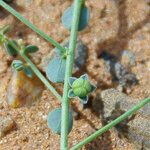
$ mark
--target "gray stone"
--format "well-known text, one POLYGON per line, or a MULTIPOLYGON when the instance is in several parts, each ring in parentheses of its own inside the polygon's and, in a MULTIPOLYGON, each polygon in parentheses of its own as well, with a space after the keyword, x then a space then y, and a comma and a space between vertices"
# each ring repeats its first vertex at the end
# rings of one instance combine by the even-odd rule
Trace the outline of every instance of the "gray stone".
POLYGON ((123 64, 127 65, 126 64, 130 66, 134 66, 136 63, 136 59, 134 53, 128 50, 123 50, 121 57, 121 62, 122 60, 123 64))
MULTIPOLYGON (((121 133, 131 140, 131 141, 135 143, 137 147, 137 149, 139 149, 143 148, 144 150, 149 149, 150 149, 150 104, 147 104, 147 105, 140 109, 138 112, 131 116, 129 118, 117 125, 117 129, 120 131, 122 131, 121 133)), ((122 114, 130 109, 137 104, 140 100, 132 98, 123 93, 122 93, 115 89, 107 89, 109 90, 102 91, 101 94, 98 95, 94 103, 93 104, 95 110, 102 114, 103 114, 104 120, 105 118, 108 122, 116 118, 122 114), (99 104, 99 108, 98 106, 99 104)))
POLYGON ((117 81, 119 84, 121 86, 125 88, 135 85, 138 82, 136 77, 135 74, 132 73, 124 67, 118 59, 118 58, 113 55, 110 54, 106 52, 103 52, 100 57, 103 59, 104 59, 106 66, 106 70, 111 74, 113 81, 117 81))
MULTIPOLYGON (((75 52, 75 60, 73 72, 74 73, 82 69, 85 65, 87 57, 87 49, 86 45, 84 45, 82 41, 78 39, 75 52)), ((44 57, 43 58, 41 64, 39 66, 41 70, 45 72, 46 68, 53 57, 58 56, 58 52, 57 54, 58 49, 56 48, 52 50, 51 53, 44 57)), ((61 45, 68 48, 69 46, 69 39, 66 39, 61 45)))

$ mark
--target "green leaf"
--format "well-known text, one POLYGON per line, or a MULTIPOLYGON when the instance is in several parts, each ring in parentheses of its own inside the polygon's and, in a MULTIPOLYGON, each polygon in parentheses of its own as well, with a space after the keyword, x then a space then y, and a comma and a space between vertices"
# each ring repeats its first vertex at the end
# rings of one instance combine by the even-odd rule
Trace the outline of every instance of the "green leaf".
POLYGON ((89 97, 87 96, 83 97, 79 97, 81 103, 83 104, 87 104, 87 103, 89 99, 89 97))
POLYGON ((46 70, 46 74, 49 80, 55 83, 60 83, 64 82, 65 71, 66 65, 66 60, 59 57, 54 57, 50 62, 47 67, 46 70))
POLYGON ((69 80, 69 85, 72 86, 73 82, 78 78, 75 77, 70 77, 69 80))
POLYGON ((34 77, 33 76, 33 73, 30 67, 29 66, 25 66, 23 70, 26 75, 30 78, 34 77))
MULTIPOLYGON (((4 45, 7 52, 10 56, 16 56, 17 54, 17 52, 9 43, 5 42, 4 45)), ((11 41, 9 42, 11 42, 16 46, 17 46, 17 42, 13 40, 11 41)))
POLYGON ((77 97, 76 96, 71 88, 68 93, 68 97, 71 98, 77 97))
MULTIPOLYGON (((48 127, 55 133, 59 134, 60 136, 61 132, 61 110, 62 112, 61 108, 57 108, 51 112, 49 112, 47 120, 48 122, 48 127)), ((73 119, 72 112, 73 111, 69 110, 69 119, 68 124, 69 126, 68 131, 68 135, 72 129, 73 123, 73 119)))
POLYGON ((97 87, 95 85, 91 84, 91 92, 95 91, 97 87))
POLYGON ((12 63, 12 67, 17 71, 20 71, 24 69, 24 66, 22 61, 18 60, 14 60, 12 63))
MULTIPOLYGON (((70 30, 71 30, 71 26, 72 22, 73 14, 74 7, 72 6, 68 8, 67 8, 64 13, 61 19, 62 23, 63 23, 64 27, 70 30)), ((81 11, 81 15, 80 18, 78 31, 80 31, 84 29, 88 24, 90 16, 90 12, 88 8, 84 6, 81 11)))
POLYGON ((81 78, 85 80, 89 80, 88 75, 86 74, 82 75, 81 78))
POLYGON ((29 45, 25 47, 24 52, 25 54, 34 53, 38 51, 40 49, 36 46, 32 45, 29 45))

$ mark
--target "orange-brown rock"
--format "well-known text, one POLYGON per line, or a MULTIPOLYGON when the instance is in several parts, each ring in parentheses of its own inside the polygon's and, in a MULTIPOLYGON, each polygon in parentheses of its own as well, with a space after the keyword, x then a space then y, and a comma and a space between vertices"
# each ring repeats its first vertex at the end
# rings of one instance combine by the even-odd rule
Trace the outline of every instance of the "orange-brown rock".
POLYGON ((44 88, 44 87, 41 81, 40 81, 34 74, 32 78, 27 77, 23 71, 17 72, 18 71, 13 71, 12 77, 9 84, 7 92, 7 100, 9 105, 14 108, 22 106, 31 106, 36 100, 40 99, 40 96, 44 88))

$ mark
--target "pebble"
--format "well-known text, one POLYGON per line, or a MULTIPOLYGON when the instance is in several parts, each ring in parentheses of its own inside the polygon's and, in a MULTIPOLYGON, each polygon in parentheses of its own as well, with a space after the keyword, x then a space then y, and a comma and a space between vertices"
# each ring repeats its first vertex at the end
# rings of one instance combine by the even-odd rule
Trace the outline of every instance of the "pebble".
POLYGON ((122 54, 121 55, 121 63, 128 67, 130 66, 134 66, 136 63, 136 59, 134 53, 128 50, 123 50, 122 54))
POLYGON ((121 86, 125 88, 127 88, 137 84, 138 82, 136 75, 127 70, 121 63, 118 59, 118 58, 113 55, 110 54, 106 52, 103 52, 100 57, 103 59, 104 59, 106 65, 106 69, 112 76, 113 81, 117 81, 119 84, 119 86, 121 86))
MULTIPOLYGON (((74 67, 73 72, 74 73, 82 69, 85 65, 87 57, 87 53, 88 51, 86 45, 84 45, 84 43, 80 40, 78 38, 75 52, 75 63, 74 67)), ((46 68, 51 60, 54 56, 59 55, 56 52, 59 50, 56 48, 52 50, 51 53, 44 57, 43 58, 41 64, 39 66, 41 70, 45 72, 46 68)), ((69 46, 69 39, 66 39, 61 45, 68 48, 69 46)))
POLYGON ((15 122, 13 121, 11 117, 4 117, 0 116, 0 138, 3 138, 1 137, 6 136, 4 135, 8 133, 7 132, 12 130, 15 126, 15 122))
MULTIPOLYGON (((149 103, 142 108, 132 116, 131 116, 126 120, 122 121, 119 125, 116 126, 116 129, 118 129, 120 133, 124 135, 136 145, 137 149, 137 150, 141 149, 146 150, 150 149, 150 103, 149 103)), ((95 110, 102 114, 103 114, 103 116, 108 122, 115 119, 123 113, 127 111, 137 104, 137 103, 141 101, 137 99, 134 99, 119 91, 115 89, 108 89, 99 93, 96 99, 93 103, 93 106, 95 110)))
POLYGON ((36 101, 39 99, 40 99, 41 94, 44 89, 43 83, 34 75, 33 78, 30 78, 25 75, 23 71, 18 72, 14 70, 13 71, 12 75, 7 91, 7 101, 10 106, 14 108, 24 106, 31 106, 36 101))

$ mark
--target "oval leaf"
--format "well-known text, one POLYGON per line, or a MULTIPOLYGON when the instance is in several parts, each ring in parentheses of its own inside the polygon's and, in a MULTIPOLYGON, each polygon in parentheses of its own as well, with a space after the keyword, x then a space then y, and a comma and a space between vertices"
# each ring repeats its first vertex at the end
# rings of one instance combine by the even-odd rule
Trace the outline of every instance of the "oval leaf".
POLYGON ((24 52, 25 54, 34 53, 38 51, 40 49, 36 46, 32 45, 29 45, 25 47, 24 52))
MULTIPOLYGON (((5 43, 4 45, 7 52, 10 56, 16 56, 17 55, 17 51, 8 43, 5 43)), ((11 42, 16 46, 17 46, 17 42, 13 40, 11 42)))
POLYGON ((18 60, 14 60, 12 63, 12 67, 17 71, 20 71, 24 69, 24 66, 22 61, 18 60))
MULTIPOLYGON (((48 122, 48 126, 54 133, 61 134, 61 108, 57 108, 51 112, 49 112, 47 120, 48 122)), ((73 111, 69 110, 69 119, 68 124, 69 126, 68 131, 68 135, 72 129, 73 123, 73 119, 72 112, 73 111)))
MULTIPOLYGON (((73 14, 74 7, 72 6, 68 8, 67 8, 64 13, 61 19, 62 23, 63 23, 64 27, 70 30, 71 30, 71 26, 72 22, 73 14)), ((88 24, 90 16, 90 12, 88 8, 84 6, 81 11, 81 15, 80 18, 78 31, 80 31, 84 29, 88 24)))
POLYGON ((54 57, 50 62, 47 67, 46 70, 46 74, 49 80, 55 83, 60 83, 64 82, 65 71, 66 65, 66 60, 59 57, 54 57))
POLYGON ((33 73, 30 67, 29 66, 25 66, 23 70, 26 75, 30 78, 34 77, 33 76, 33 73))

